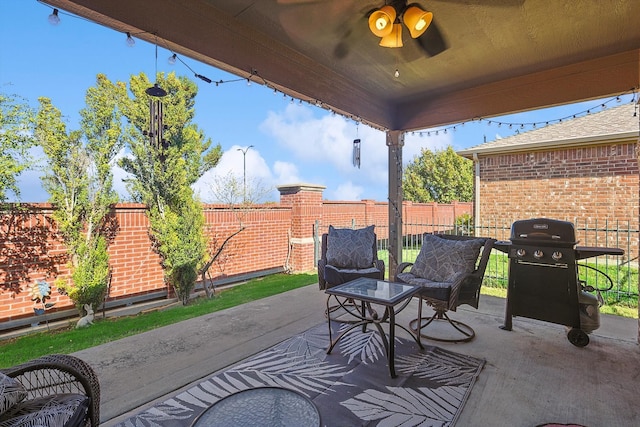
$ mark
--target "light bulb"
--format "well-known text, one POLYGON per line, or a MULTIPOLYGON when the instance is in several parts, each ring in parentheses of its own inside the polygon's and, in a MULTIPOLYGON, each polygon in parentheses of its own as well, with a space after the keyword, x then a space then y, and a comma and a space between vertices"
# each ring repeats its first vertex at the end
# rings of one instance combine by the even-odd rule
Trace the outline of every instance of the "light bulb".
POLYGON ((168 58, 168 62, 170 65, 174 65, 176 62, 177 58, 177 54, 174 53, 173 55, 168 58))
POLYGON ((376 28, 379 30, 383 30, 389 23, 389 21, 387 17, 381 16, 375 22, 376 28))
POLYGON ((422 31, 427 25, 427 23, 424 18, 420 18, 416 24, 415 25, 415 30, 420 31, 422 31))
POLYGON ((60 23, 60 19, 58 13, 59 12, 58 9, 54 8, 52 13, 48 16, 48 22, 52 25, 57 25, 60 23))
POLYGON ((129 32, 126 33, 127 36, 126 41, 126 45, 129 47, 133 47, 135 44, 135 40, 134 40, 129 32))

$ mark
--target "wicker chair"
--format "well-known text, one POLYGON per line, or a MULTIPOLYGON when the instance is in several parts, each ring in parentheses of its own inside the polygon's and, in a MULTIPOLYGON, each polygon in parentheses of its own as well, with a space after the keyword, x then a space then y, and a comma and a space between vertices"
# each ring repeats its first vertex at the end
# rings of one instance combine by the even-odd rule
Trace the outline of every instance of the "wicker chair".
POLYGON ((0 370, 6 376, 16 379, 26 390, 28 394, 25 401, 38 398, 67 394, 83 395, 89 397, 88 408, 84 419, 77 425, 98 427, 100 420, 100 389, 97 376, 93 369, 85 361, 70 355, 55 354, 44 356, 22 364, 0 370))
MULTIPOLYGON (((414 284, 423 287, 419 294, 418 317, 410 322, 410 328, 415 332, 428 339, 447 342, 466 342, 472 340, 475 336, 475 332, 471 326, 450 318, 447 314, 447 310, 456 311, 458 306, 466 304, 478 309, 480 291, 485 271, 495 239, 442 234, 425 234, 424 239, 435 236, 436 247, 439 239, 444 239, 443 248, 450 248, 453 254, 443 253, 430 253, 423 260, 433 268, 448 271, 450 275, 446 280, 435 280, 431 277, 422 277, 413 267, 409 273, 404 271, 414 263, 402 263, 398 266, 395 279, 397 282, 414 284), (454 335, 426 333, 421 332, 435 321, 444 321, 454 328, 454 335), (476 252, 463 262, 460 255, 455 249, 455 242, 459 242, 457 250, 476 252), (423 302, 432 307, 435 313, 430 317, 422 317, 423 302), (467 263, 467 271, 457 271, 461 264, 467 263), (465 241, 467 249, 461 248, 465 241), (471 244, 475 245, 475 249, 469 249, 471 244), (481 248, 481 254, 478 261, 478 253, 481 248)), ((418 258, 424 254, 422 248, 418 258)), ((426 245, 423 239, 423 250, 426 245)))
MULTIPOLYGON (((373 230, 373 226, 369 226, 372 240, 371 247, 361 247, 359 252, 363 254, 366 252, 366 256, 371 261, 371 265, 361 265, 357 266, 341 264, 340 266, 332 265, 327 256, 332 231, 337 230, 330 226, 330 233, 326 233, 322 235, 321 257, 318 262, 318 277, 320 290, 325 290, 361 277, 366 277, 375 279, 384 280, 385 270, 385 264, 383 260, 378 259, 377 252, 377 238, 373 230)), ((352 232, 355 233, 366 233, 366 229, 355 230, 341 229, 337 229, 339 233, 343 234, 340 238, 347 240, 346 246, 351 244, 348 234, 352 232)), ((343 304, 350 304, 351 300, 341 301, 334 295, 337 304, 330 306, 328 312, 324 314, 329 318, 331 313, 340 309, 343 304)), ((342 319, 341 322, 349 322, 348 320, 342 319)), ((341 246, 344 241, 336 243, 341 246)), ((333 296, 328 296, 329 299, 333 296)))

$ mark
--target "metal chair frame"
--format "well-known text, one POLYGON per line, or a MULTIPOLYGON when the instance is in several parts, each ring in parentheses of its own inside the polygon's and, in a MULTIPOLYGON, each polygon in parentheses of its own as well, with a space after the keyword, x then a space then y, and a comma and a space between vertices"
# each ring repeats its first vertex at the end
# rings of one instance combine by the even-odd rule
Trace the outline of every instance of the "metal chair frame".
MULTIPOLYGON (((438 237, 451 240, 484 239, 483 247, 474 271, 465 275, 460 275, 452 285, 449 300, 446 301, 426 296, 422 293, 419 293, 418 317, 409 322, 410 329, 415 333, 427 339, 444 342, 469 342, 475 337, 475 332, 472 327, 460 321, 452 319, 446 314, 449 310, 456 311, 457 307, 464 304, 469 305, 477 309, 479 302, 480 290, 489 258, 495 239, 469 236, 464 236, 445 234, 434 234, 438 237), (450 338, 437 336, 422 331, 436 321, 447 322, 455 331, 456 335, 450 338), (434 314, 430 317, 423 317, 422 313, 423 307, 423 302, 433 308, 434 314)), ((395 281, 403 283, 402 279, 396 276, 414 264, 406 262, 400 264, 397 269, 395 281)))

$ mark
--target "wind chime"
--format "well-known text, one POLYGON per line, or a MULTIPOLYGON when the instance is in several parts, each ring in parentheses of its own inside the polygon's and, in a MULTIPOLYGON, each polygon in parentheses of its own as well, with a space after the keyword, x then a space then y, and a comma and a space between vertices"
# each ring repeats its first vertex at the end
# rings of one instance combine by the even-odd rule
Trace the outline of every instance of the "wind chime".
MULTIPOLYGON (((163 163, 166 159, 166 156, 164 152, 169 147, 169 143, 164 137, 164 130, 168 129, 168 126, 163 123, 163 105, 161 98, 166 96, 167 92, 156 83, 144 91, 151 97, 149 100, 149 109, 150 113, 149 118, 149 131, 143 131, 143 135, 149 137, 149 141, 152 148, 154 148, 160 152, 160 159, 163 163)), ((157 75, 157 53, 158 48, 156 43, 155 49, 156 63, 156 77, 157 75)))
POLYGON ((149 99, 149 108, 150 112, 149 119, 149 131, 144 131, 143 134, 149 137, 150 145, 157 150, 163 150, 167 149, 169 145, 163 134, 168 127, 163 124, 163 104, 161 99, 149 99))
POLYGON ((360 168, 361 158, 361 141, 358 137, 358 124, 356 124, 356 139, 354 139, 353 144, 353 151, 352 158, 353 166, 356 167, 360 168))

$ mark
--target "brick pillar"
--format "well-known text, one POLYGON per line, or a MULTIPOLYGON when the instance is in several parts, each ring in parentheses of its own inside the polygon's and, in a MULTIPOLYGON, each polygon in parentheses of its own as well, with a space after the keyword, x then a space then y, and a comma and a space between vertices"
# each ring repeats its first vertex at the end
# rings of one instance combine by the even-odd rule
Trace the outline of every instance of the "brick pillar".
POLYGON ((291 184, 289 185, 282 185, 277 187, 280 193, 280 202, 281 206, 290 206, 292 210, 291 239, 291 253, 289 263, 292 270, 297 272, 312 271, 316 269, 314 258, 314 225, 317 220, 322 222, 323 204, 322 199, 324 186, 309 184, 291 184))

